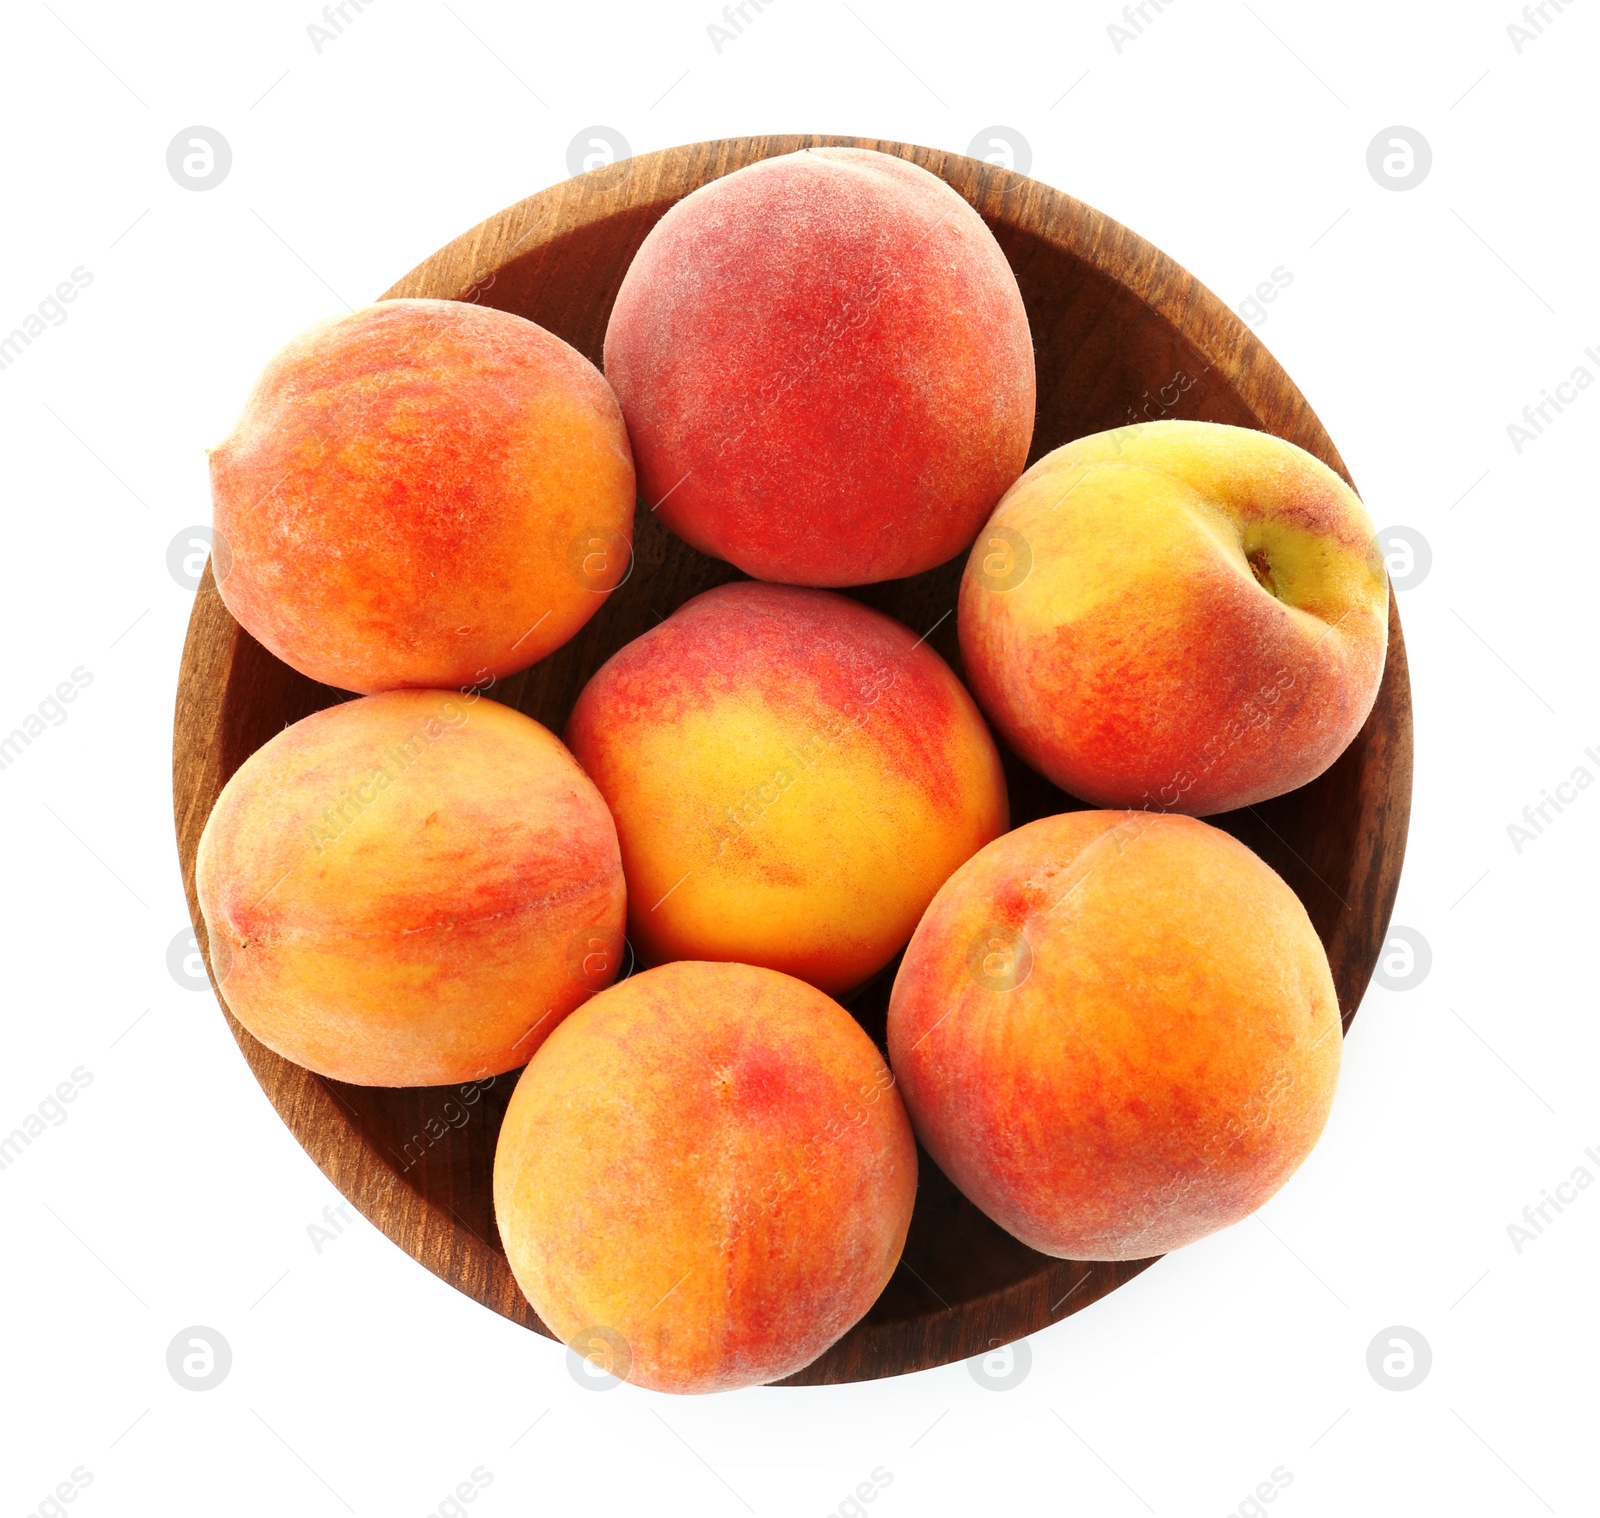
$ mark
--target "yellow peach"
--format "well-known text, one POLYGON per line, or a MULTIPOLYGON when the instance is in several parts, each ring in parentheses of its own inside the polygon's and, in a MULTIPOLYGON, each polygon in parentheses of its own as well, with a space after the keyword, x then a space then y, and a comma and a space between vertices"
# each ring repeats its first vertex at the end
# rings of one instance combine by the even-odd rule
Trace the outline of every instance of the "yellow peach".
POLYGON ((890 1057, 918 1136, 948 1177, 985 1213, 1029 1246, 1051 1255, 1082 1260, 1132 1260, 1158 1255, 1241 1219, 1274 1195, 1309 1153, 1326 1122, 1341 1060, 1340 1014, 1326 957, 1300 901, 1268 866, 1232 837, 1193 818, 1154 813, 1091 811, 1049 817, 1020 828, 981 851, 946 883, 913 936, 896 979, 887 1018, 890 1057))
POLYGON ((631 452, 618 404, 603 376, 575 349, 531 321, 493 308, 453 301, 402 299, 383 302, 316 324, 295 338, 265 369, 233 434, 210 455, 215 525, 227 551, 216 554, 219 593, 236 619, 275 655, 317 681, 354 691, 467 686, 522 669, 569 640, 628 571, 635 495, 631 452))
POLYGON ((1208 815, 1252 804, 1308 783, 1331 765, 1367 720, 1381 681, 1387 648, 1387 578, 1370 519, 1357 496, 1335 473, 1302 449, 1262 432, 1201 422, 1162 421, 1084 437, 1041 458, 1009 491, 974 545, 960 591, 959 632, 967 676, 979 704, 1017 754, 1069 793, 1097 805, 1208 815))
POLYGON ((283 730, 248 759, 226 784, 203 830, 195 877, 215 970, 230 1010, 261 1043, 318 1073, 355 1084, 413 1086, 478 1079, 523 1065, 562 1018, 615 976, 623 947, 625 889, 614 826, 600 796, 558 740, 532 719, 488 699, 450 692, 403 691, 359 699, 317 713, 283 730))
POLYGON ((597 995, 556 1030, 518 1081, 497 1144, 494 1180, 496 1221, 516 1280, 547 1326, 563 1340, 630 1382, 665 1392, 707 1392, 780 1380, 814 1360, 869 1309, 896 1268, 908 1229, 916 1187, 916 1147, 891 1074, 869 1037, 842 1007, 808 985, 776 972, 738 964, 683 962, 643 972, 597 995))
POLYGON ((878 971, 905 943, 925 906, 953 869, 1007 826, 1007 799, 998 754, 971 699, 944 662, 904 626, 847 598, 821 591, 744 582, 705 592, 613 657, 586 686, 569 721, 566 739, 615 814, 630 897, 630 936, 646 964, 679 959, 731 960, 779 969, 833 993, 848 991, 878 971))

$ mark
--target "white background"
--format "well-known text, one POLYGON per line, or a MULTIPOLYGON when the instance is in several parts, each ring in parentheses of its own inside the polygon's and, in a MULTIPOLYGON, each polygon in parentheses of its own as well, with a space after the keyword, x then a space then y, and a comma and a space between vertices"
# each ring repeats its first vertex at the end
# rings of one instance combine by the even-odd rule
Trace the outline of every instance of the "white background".
POLYGON ((1118 52, 1108 3, 933 10, 896 0, 775 0, 718 53, 711 2, 528 7, 478 0, 377 0, 318 54, 311 1, 234 6, 6 0, 0 334, 81 266, 93 283, 0 377, 5 545, 0 730, 8 730, 81 665, 93 683, 1 776, 6 949, 0 1131, 8 1131, 81 1065, 93 1083, 0 1177, 0 1482, 6 1515, 28 1513, 81 1466, 73 1514, 428 1514, 478 1466, 493 1475, 467 1511, 829 1515, 879 1466, 893 1474, 869 1511, 887 1517, 1005 1510, 1223 1518, 1282 1466, 1273 1513, 1594 1513, 1597 1186, 1518 1252, 1506 1230, 1600 1145, 1593 949, 1598 787, 1517 852, 1506 828, 1600 746, 1595 680, 1595 389, 1517 453, 1506 427, 1600 346, 1593 272, 1597 10, 1571 4, 1517 52, 1511 2, 1413 6, 1176 0, 1118 52), (979 129, 1002 122, 1031 144, 1032 172, 1142 232, 1236 306, 1279 265, 1293 276, 1259 328, 1335 437, 1378 524, 1411 526, 1431 545, 1432 572, 1400 596, 1416 694, 1417 791, 1396 920, 1428 939, 1432 971, 1404 993, 1372 988, 1352 1029, 1333 1120, 1312 1159, 1260 1216, 1167 1259, 1115 1295, 1036 1336, 1022 1384, 989 1391, 962 1364, 879 1383, 683 1399, 578 1386, 560 1349, 457 1295, 360 1220, 316 1253, 306 1230, 337 1197, 257 1089, 213 1002, 168 973, 168 945, 186 926, 169 805, 170 709, 190 597, 167 572, 168 542, 209 515, 204 449, 225 436, 261 363, 303 324, 368 298, 485 215, 565 176, 568 144, 594 122, 618 129, 636 152, 717 136, 804 130, 877 135, 965 151, 979 129), (234 1351, 227 1381, 205 1394, 179 1388, 164 1365, 172 1335, 193 1323, 219 1330, 234 1351), (1427 181, 1399 194, 1368 174, 1367 144, 1394 123, 1422 132, 1434 152, 1427 181), (234 155, 226 181, 197 194, 168 175, 168 142, 195 123, 221 131, 234 155), (1395 1324, 1429 1341, 1432 1372, 1410 1392, 1380 1386, 1366 1368, 1368 1343, 1395 1324))

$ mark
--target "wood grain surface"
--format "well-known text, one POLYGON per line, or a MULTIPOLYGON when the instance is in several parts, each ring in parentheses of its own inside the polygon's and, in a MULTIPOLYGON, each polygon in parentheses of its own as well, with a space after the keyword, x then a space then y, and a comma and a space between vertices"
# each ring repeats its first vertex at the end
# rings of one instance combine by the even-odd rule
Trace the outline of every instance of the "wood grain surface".
MULTIPOLYGON (((640 156, 563 183, 505 209, 438 251, 385 294, 476 301, 534 319, 599 364, 605 325, 620 282, 643 237, 672 204, 696 187, 756 160, 816 145, 853 145, 894 153, 935 172, 975 206, 998 237, 1020 284, 1037 352, 1038 414, 1029 461, 1080 435, 1134 421, 1178 417, 1261 428, 1300 445, 1349 479, 1333 443, 1288 376, 1238 317, 1174 261, 1111 219, 1045 185, 968 157, 894 142, 829 136, 772 136, 707 142, 640 156)), ((514 1282, 496 1233, 490 1197, 494 1144, 514 1073, 477 1090, 357 1088, 318 1077, 261 1047, 229 1014, 228 1023, 261 1086, 297 1138, 334 1184, 398 1245, 456 1288, 509 1318, 546 1333, 514 1282)), ((918 1202, 902 1265, 869 1315, 827 1353, 783 1384, 820 1384, 892 1375, 964 1358, 1033 1333, 1100 1298, 1154 1262, 1111 1264, 1054 1260, 1031 1251, 982 1216, 922 1153, 918 1202)), ((1411 704, 1405 650, 1391 595, 1389 662, 1373 713, 1354 743, 1326 775, 1295 793, 1213 820, 1257 851, 1298 893, 1327 949, 1347 1027, 1365 990, 1387 931, 1405 847, 1412 774, 1411 704)), ((194 859, 202 827, 222 786, 245 758, 285 725, 349 695, 308 681, 266 652, 227 613, 208 568, 194 604, 177 690, 174 741, 174 816, 188 906, 202 948, 207 941, 194 890, 194 859)), ((487 692, 560 732, 583 683, 608 656, 695 594, 741 574, 674 539, 644 506, 637 511, 633 574, 569 645, 487 692)), ((953 608, 962 559, 922 575, 848 592, 913 627, 960 672, 953 608)), ((1014 825, 1080 805, 1006 754, 1014 825)), ((881 1045, 893 965, 851 1000, 852 1010, 881 1045)))

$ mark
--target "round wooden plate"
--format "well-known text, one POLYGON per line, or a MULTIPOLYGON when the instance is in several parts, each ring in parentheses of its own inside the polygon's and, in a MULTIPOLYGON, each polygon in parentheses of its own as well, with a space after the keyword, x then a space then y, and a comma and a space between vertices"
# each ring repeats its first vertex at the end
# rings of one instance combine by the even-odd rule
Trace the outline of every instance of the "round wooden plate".
MULTIPOLYGON (((691 190, 754 161, 816 145, 855 145, 905 157, 941 177, 975 206, 998 237, 1020 284, 1037 351, 1038 409, 1030 461, 1078 436, 1138 420, 1182 417, 1261 428, 1298 444, 1349 478, 1330 439, 1287 375, 1233 312, 1171 259, 1107 217, 1047 186, 972 158, 897 142, 829 136, 772 136, 708 142, 641 156, 567 181, 508 208, 438 251, 386 294, 476 301, 532 318, 599 364, 605 326, 622 277, 641 241, 667 209, 691 190)), ((491 1203, 492 1154, 514 1073, 477 1088, 380 1089, 345 1086, 298 1068, 260 1045, 229 1015, 229 1024, 260 1084, 300 1142, 337 1187, 397 1244, 458 1289, 516 1322, 547 1333, 517 1287, 499 1243, 491 1203)), ((923 1153, 915 1213, 901 1266, 866 1319, 786 1385, 876 1378, 951 1362, 1031 1334, 1105 1295, 1151 1264, 1059 1261, 1031 1251, 978 1213, 923 1153)), ((1303 901, 1327 950, 1347 1026, 1377 962, 1397 889, 1408 823, 1412 767, 1411 705, 1405 651, 1391 595, 1389 664, 1372 715, 1348 751, 1315 783, 1268 803, 1211 820, 1248 844, 1285 878, 1303 901)), ((276 660, 232 620, 207 569, 188 628, 177 694, 174 742, 174 813, 185 888, 198 941, 206 942, 193 884, 199 834, 222 786, 248 755, 286 725, 349 696, 312 682, 276 660)), ((541 663, 488 692, 560 732, 583 683, 606 658, 698 592, 741 575, 678 541, 642 506, 636 515, 635 570, 579 635, 541 663)), ((907 623, 960 671, 953 612, 962 559, 913 578, 848 592, 907 623)), ((1014 825, 1080 805, 1006 755, 1014 825)), ((850 1001, 853 1012, 881 1044, 893 965, 850 1001)))

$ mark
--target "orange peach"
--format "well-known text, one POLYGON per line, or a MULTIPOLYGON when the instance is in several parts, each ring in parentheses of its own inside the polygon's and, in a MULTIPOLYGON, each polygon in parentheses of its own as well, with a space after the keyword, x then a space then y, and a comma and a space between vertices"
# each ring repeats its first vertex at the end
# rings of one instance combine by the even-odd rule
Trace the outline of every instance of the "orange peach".
POLYGON ((961 586, 959 630, 966 674, 980 705, 1018 755, 1071 794, 1098 805, 1206 815, 1249 805, 1301 786, 1327 770, 1361 728, 1376 698, 1386 658, 1388 585, 1370 520, 1357 495, 1331 470, 1300 448, 1262 432, 1201 422, 1164 421, 1084 437, 1043 457, 1009 491, 975 545, 961 586))
POLYGON ((605 338, 604 364, 627 418, 645 497, 673 532, 760 579, 813 586, 856 585, 915 574, 963 552, 1026 460, 1034 422, 1035 374, 1029 325, 1015 278, 994 236, 967 201, 934 175, 899 157, 854 148, 821 147, 760 161, 701 187, 671 208, 645 238, 620 287, 605 338))
POLYGON ((360 1085, 415 1086, 476 1080, 523 1065, 566 1014, 614 978, 623 947, 625 890, 614 826, 601 798, 558 739, 532 719, 488 699, 436 691, 402 691, 370 697, 323 710, 285 729, 245 761, 224 788, 205 826, 197 855, 196 882, 215 971, 232 1014, 264 1045, 321 1074, 360 1085))
POLYGON ((294 339, 265 369, 232 436, 210 454, 215 524, 232 558, 217 554, 220 594, 235 618, 270 651, 314 680, 363 693, 409 687, 463 687, 520 670, 564 643, 590 618, 629 569, 635 492, 630 448, 615 397, 601 374, 569 345, 533 323, 509 313, 464 302, 390 300, 315 325, 294 339))
POLYGON ((740 961, 785 971, 832 993, 846 992, 874 974, 904 944, 933 894, 955 868, 1007 826, 1007 798, 998 754, 971 699, 944 662, 904 626, 847 598, 821 591, 744 582, 709 590, 614 656, 588 683, 571 715, 566 739, 615 815, 630 898, 630 935, 646 964, 685 959, 740 961))
POLYGON ((776 972, 737 964, 680 962, 636 975, 599 994, 555 1031, 518 1081, 499 1137, 493 1178, 496 1220, 516 1280, 546 1325, 563 1340, 627 1381, 663 1392, 707 1392, 770 1382, 804 1368, 867 1312, 896 1268, 910 1222, 916 1186, 916 1147, 891 1074, 869 1037, 841 1006, 807 985, 776 972))
POLYGON ((981 851, 946 883, 917 929, 898 972, 888 1014, 889 1055, 918 1136, 945 1173, 987 1215, 1035 1250, 1074 1260, 1134 1260, 1169 1251, 1243 1218, 1270 1198, 1304 1160, 1322 1131, 1334 1093, 1341 1053, 1340 1015, 1325 953, 1298 898, 1266 864, 1230 836, 1194 819, 1164 814, 1099 811, 1054 816, 1024 826, 981 851))

